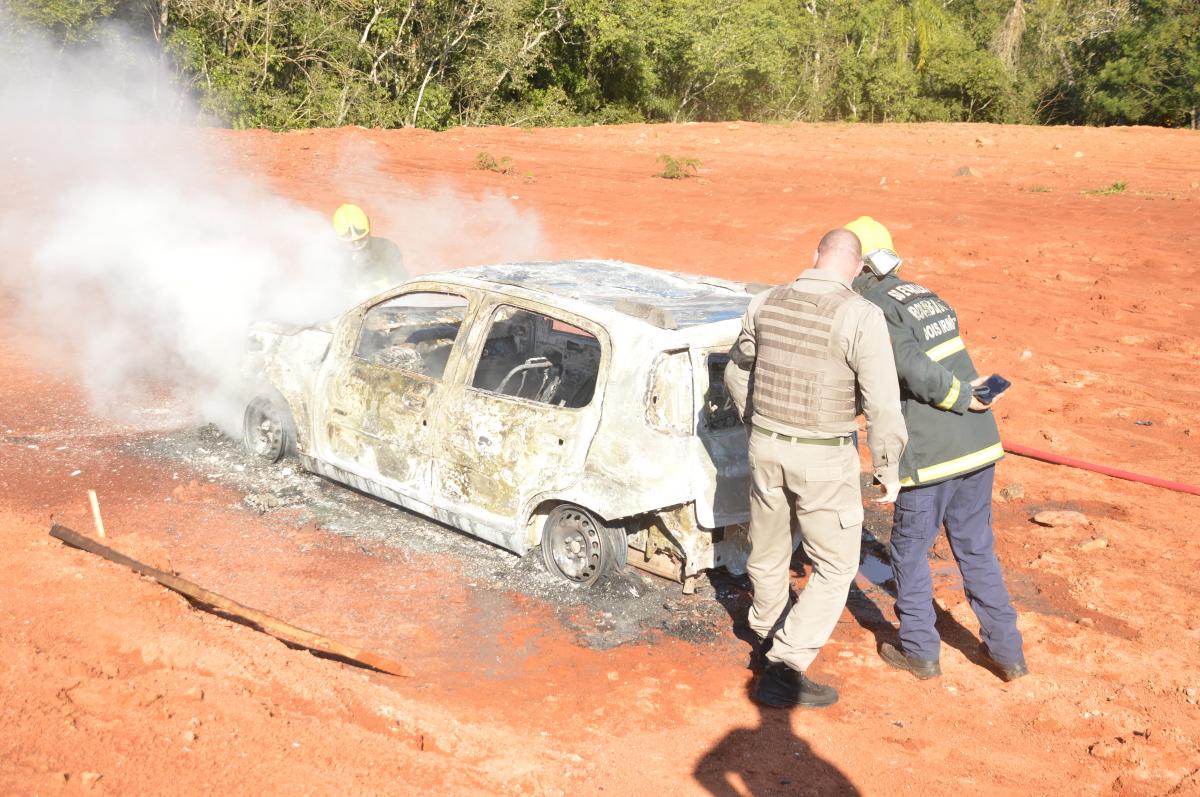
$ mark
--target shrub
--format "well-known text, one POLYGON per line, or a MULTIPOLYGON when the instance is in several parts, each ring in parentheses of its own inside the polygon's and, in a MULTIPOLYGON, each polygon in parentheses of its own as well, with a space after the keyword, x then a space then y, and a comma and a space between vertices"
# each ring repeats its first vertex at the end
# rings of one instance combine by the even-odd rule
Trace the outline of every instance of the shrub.
POLYGON ((1126 189, 1126 183, 1123 181, 1114 181, 1112 184, 1106 187, 1085 192, 1083 193, 1094 195, 1110 195, 1124 192, 1126 189))
POLYGON ((669 155, 663 154, 658 156, 657 161, 663 164, 663 170, 653 176, 665 179, 684 179, 696 175, 702 162, 695 158, 675 158, 669 155))
POLYGON ((492 155, 485 151, 480 151, 475 158, 475 169, 491 171, 503 174, 509 174, 512 169, 509 157, 503 156, 498 160, 492 155))

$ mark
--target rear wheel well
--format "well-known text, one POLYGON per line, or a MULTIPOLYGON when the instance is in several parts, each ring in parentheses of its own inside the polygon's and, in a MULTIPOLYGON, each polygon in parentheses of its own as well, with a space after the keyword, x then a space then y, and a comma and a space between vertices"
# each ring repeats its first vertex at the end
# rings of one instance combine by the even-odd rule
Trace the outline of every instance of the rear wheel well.
POLYGON ((540 502, 529 515, 526 524, 526 537, 531 547, 539 544, 544 528, 545 521, 550 511, 556 506, 564 502, 554 499, 547 499, 540 502))

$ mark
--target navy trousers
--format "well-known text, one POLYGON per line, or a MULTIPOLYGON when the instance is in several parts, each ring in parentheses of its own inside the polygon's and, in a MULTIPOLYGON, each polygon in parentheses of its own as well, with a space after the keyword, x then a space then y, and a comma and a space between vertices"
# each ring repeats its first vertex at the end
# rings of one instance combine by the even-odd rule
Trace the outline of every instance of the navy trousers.
POLYGON ((966 596, 981 625, 981 637, 993 659, 1005 666, 1024 662, 1021 636, 1016 626, 1016 618, 994 549, 992 525, 992 490, 995 467, 990 466, 985 469, 930 485, 902 489, 895 503, 890 549, 897 588, 896 610, 900 623, 900 637, 903 651, 910 656, 925 660, 938 660, 940 656, 940 638, 935 626, 931 575, 928 553, 940 529, 944 524, 951 550, 961 571, 966 596))

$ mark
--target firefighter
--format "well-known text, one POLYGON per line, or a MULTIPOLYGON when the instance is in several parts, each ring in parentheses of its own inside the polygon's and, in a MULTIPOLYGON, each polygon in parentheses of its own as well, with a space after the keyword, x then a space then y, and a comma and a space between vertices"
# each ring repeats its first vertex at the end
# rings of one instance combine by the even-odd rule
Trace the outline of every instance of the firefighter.
POLYGON ((348 262, 355 284, 355 291, 361 296, 373 295, 394 286, 408 278, 401 251, 394 241, 370 234, 370 221, 365 213, 358 205, 344 204, 337 208, 333 215, 333 226, 338 238, 346 243, 349 249, 348 262))
POLYGON ((811 680, 805 673, 837 624, 859 565, 863 511, 859 478, 860 462, 854 439, 860 407, 865 414, 875 475, 890 502, 899 491, 899 466, 906 436, 900 408, 898 384, 882 312, 850 290, 851 281, 863 266, 857 238, 841 228, 827 233, 820 241, 812 267, 789 283, 759 294, 751 301, 724 377, 740 415, 749 421, 751 480, 750 554, 747 568, 754 590, 748 621, 765 650, 766 664, 753 695, 758 702, 775 707, 821 707, 837 702, 836 689, 811 680), (813 565, 808 583, 788 610, 793 518, 798 521, 800 541, 813 565))
POLYGON ((958 317, 948 303, 926 287, 904 280, 897 273, 902 261, 885 226, 865 215, 845 225, 860 238, 864 267, 852 288, 883 311, 889 329, 909 439, 900 467, 902 489, 895 503, 890 548, 897 589, 896 610, 900 623, 900 647, 884 642, 878 652, 888 664, 922 679, 940 676, 940 638, 936 630, 928 552, 943 525, 962 575, 965 594, 980 623, 984 659, 1007 682, 1028 674, 1015 614, 994 549, 991 500, 996 462, 1004 455, 994 415, 972 390, 986 379, 979 376, 961 338, 958 317))

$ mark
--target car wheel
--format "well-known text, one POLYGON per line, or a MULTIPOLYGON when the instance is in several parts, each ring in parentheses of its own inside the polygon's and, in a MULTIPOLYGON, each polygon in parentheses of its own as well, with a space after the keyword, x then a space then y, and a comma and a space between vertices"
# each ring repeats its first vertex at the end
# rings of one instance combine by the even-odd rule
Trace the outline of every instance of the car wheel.
POLYGON ((265 396, 259 396, 252 400, 245 410, 243 428, 243 444, 248 453, 261 460, 270 463, 278 462, 286 454, 294 450, 295 440, 295 433, 290 411, 282 401, 265 396))
POLYGON ((550 512, 544 524, 540 547, 544 563, 550 573, 583 586, 592 586, 602 576, 624 566, 627 556, 627 542, 623 528, 608 526, 582 507, 565 504, 557 507, 550 512))
POLYGON ((628 537, 624 526, 614 526, 606 524, 603 528, 606 541, 612 553, 610 572, 617 572, 623 569, 627 563, 628 557, 628 537))

